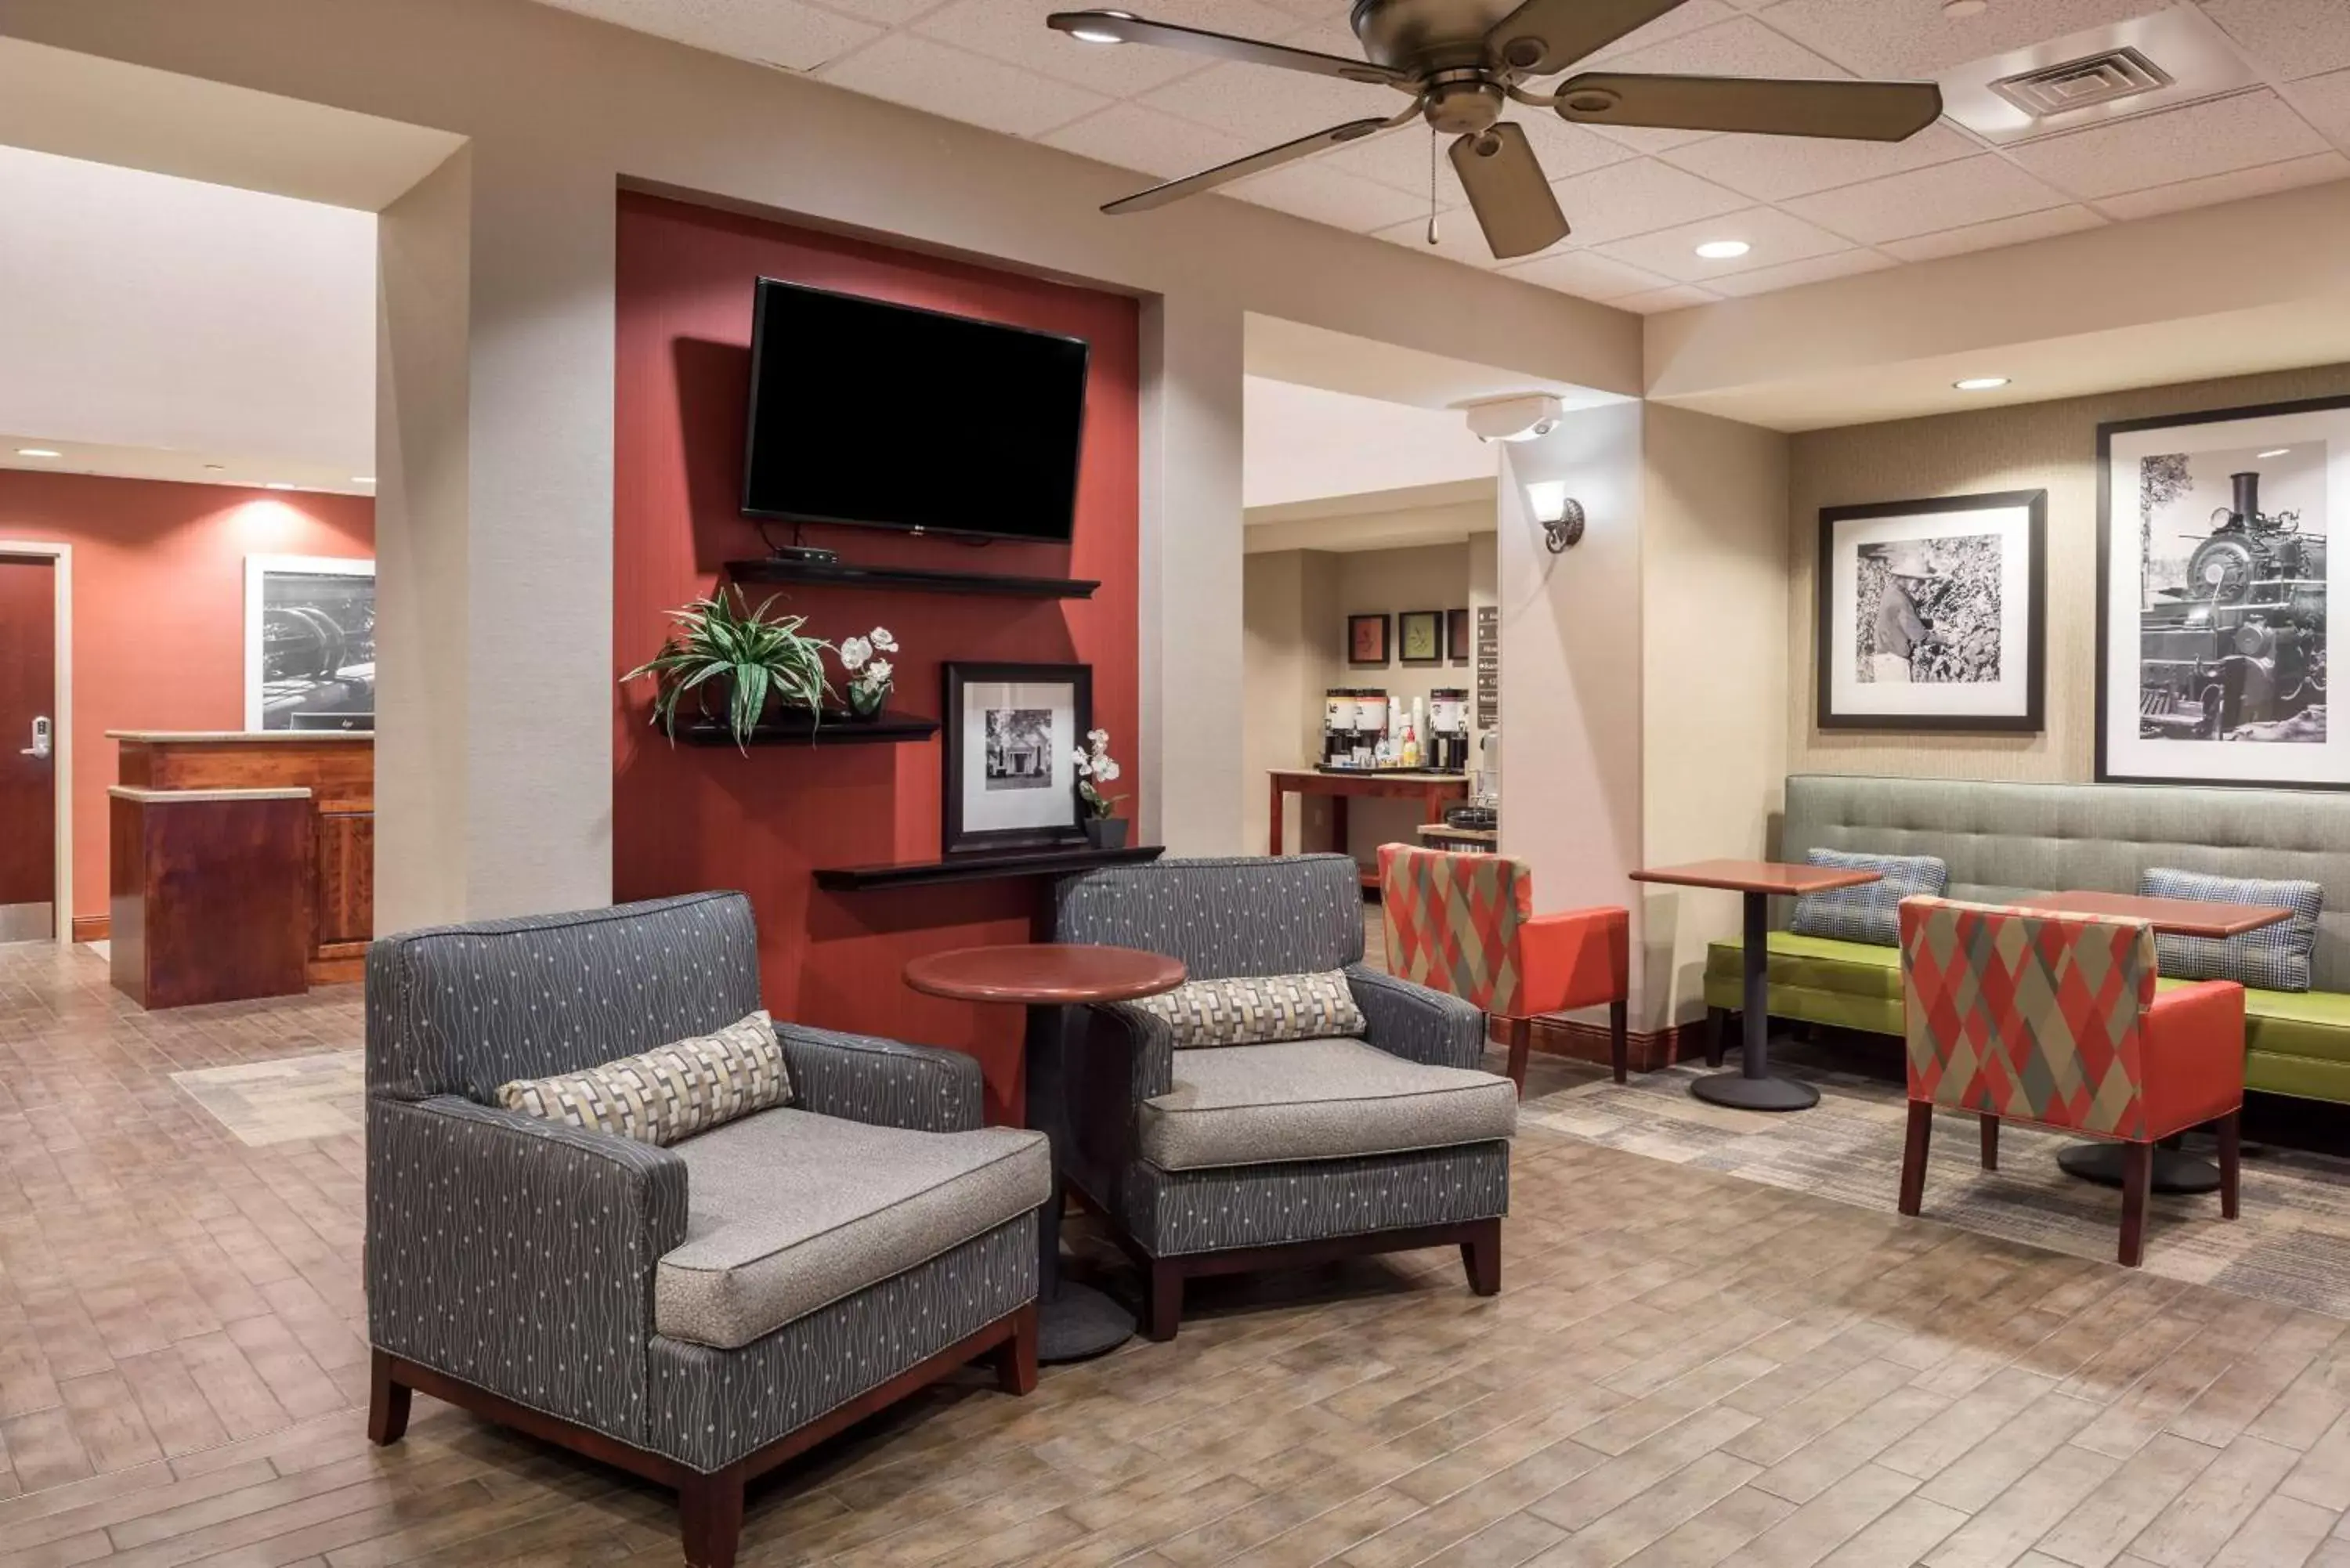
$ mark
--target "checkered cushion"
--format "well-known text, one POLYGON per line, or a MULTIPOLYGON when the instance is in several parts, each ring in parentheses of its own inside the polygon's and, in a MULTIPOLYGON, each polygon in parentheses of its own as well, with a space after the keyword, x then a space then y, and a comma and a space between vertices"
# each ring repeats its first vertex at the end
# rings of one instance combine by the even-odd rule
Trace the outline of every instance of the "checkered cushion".
POLYGON ((2143 896, 2291 908, 2293 919, 2225 940, 2159 934, 2157 940, 2158 968, 2165 977, 2191 980, 2231 980, 2251 988, 2285 992, 2308 992, 2312 983, 2311 965, 2324 890, 2316 881, 2225 877, 2157 867, 2142 872, 2138 890, 2143 896))
POLYGON ((768 1013, 761 1009, 707 1036, 692 1037, 579 1072, 543 1079, 509 1081, 497 1091, 506 1109, 663 1147, 748 1114, 785 1104, 790 1096, 784 1056, 768 1013))
POLYGON ((1129 1005, 1158 1015, 1170 1025, 1175 1048, 1219 1047, 1365 1034, 1367 1026, 1342 971, 1325 973, 1240 977, 1188 981, 1171 991, 1139 999, 1129 1005))
POLYGON ((1876 870, 1882 874, 1877 882, 1830 892, 1799 895, 1790 928, 1798 934, 1889 947, 1899 946, 1898 907, 1904 898, 1919 895, 1939 897, 1948 881, 1948 865, 1939 857, 1872 855, 1814 847, 1805 855, 1808 865, 1837 868, 1876 870))

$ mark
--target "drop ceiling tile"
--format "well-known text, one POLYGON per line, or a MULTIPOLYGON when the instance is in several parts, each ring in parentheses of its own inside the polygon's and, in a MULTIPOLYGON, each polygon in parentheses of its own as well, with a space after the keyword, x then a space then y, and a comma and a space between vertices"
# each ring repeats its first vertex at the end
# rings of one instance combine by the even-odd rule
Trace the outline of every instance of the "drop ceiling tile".
POLYGON ((2105 198, 2095 204, 2106 217, 2123 221, 2244 199, 2284 190, 2350 177, 2350 160, 2331 150, 2313 156, 2169 184, 2105 198))
POLYGON ((1367 233, 1424 212, 1424 205, 1401 192, 1310 161, 1251 177, 1225 189, 1233 197, 1357 233, 1367 233))
POLYGON ((1590 57, 1587 61, 1575 63, 1586 67, 1615 60, 1692 31, 1734 18, 1739 14, 1724 0, 1683 0, 1682 4, 1647 23, 1590 57))
MULTIPOLYGON (((953 0, 914 26, 918 34, 1114 97, 1129 97, 1209 67, 1211 61, 1186 52, 1144 46, 1091 46, 1045 27, 1045 17, 1055 10, 1068 8, 1068 0, 953 0)), ((1152 0, 1152 17, 1181 26, 1275 39, 1295 28, 1295 18, 1256 0, 1152 0)))
POLYGON ((1759 201, 1774 202, 1963 158, 1981 151, 1978 145, 1946 123, 1938 123, 1900 143, 1887 143, 1753 135, 1720 135, 1663 154, 1665 161, 1759 201))
POLYGON ((2077 197, 2096 198, 2314 154, 2329 149, 2325 140, 2271 90, 2262 88, 2157 113, 2130 117, 2094 128, 2007 148, 2006 156, 2031 172, 2077 197))
POLYGON ((1598 57, 1610 70, 1755 77, 1836 78, 1850 74, 1831 59, 1798 43, 1752 16, 1736 15, 1710 26, 1679 32, 1663 41, 1598 57))
POLYGON ((1588 250, 1556 251, 1503 269, 1502 275, 1588 299, 1603 302, 1669 286, 1673 280, 1615 260, 1588 250))
POLYGON ((1893 259, 1871 249, 1855 248, 1816 257, 1711 279, 1706 286, 1716 292, 1734 297, 1759 294, 1895 266, 1893 259))
POLYGON ((1984 12, 1965 18, 1944 16, 1940 0, 1783 0, 1760 14, 1769 25, 1858 74, 1870 77, 1925 78, 1952 67, 2165 9, 2172 0, 1994 0, 1984 12))
POLYGON ((1756 207, 1600 245, 1606 255, 1676 281, 1711 286, 1715 279, 1733 274, 1812 258, 1852 248, 1849 241, 1773 207, 1756 207), (1706 241, 1741 239, 1752 247, 1745 255, 1727 260, 1710 260, 1696 254, 1696 247, 1706 241))
POLYGON ((2346 151, 2350 151, 2350 69, 2297 81, 2291 89, 2293 103, 2305 118, 2346 151))
POLYGON ((2350 67, 2350 10, 2338 0, 2200 0, 2200 8, 2260 62, 2288 80, 2350 67))
POLYGON ((1108 100, 1098 94, 958 50, 912 34, 892 33, 820 71, 822 78, 836 85, 1014 135, 1035 136, 1105 106, 1108 100))
POLYGON ((1259 146, 1279 143, 1353 119, 1392 114, 1409 101, 1392 89, 1252 64, 1226 61, 1147 93, 1142 101, 1162 110, 1251 140, 1259 146))
POLYGON ((1553 187, 1580 244, 1595 245, 1738 210, 1749 203, 1734 193, 1650 158, 1618 162, 1584 174, 1553 182, 1553 187))
POLYGON ((1683 130, 1607 127, 1594 125, 1587 128, 1596 134, 1621 146, 1627 153, 1655 155, 1710 138, 1713 133, 1683 130))
POLYGON ((846 12, 855 16, 889 27, 902 26, 938 8, 943 0, 822 0, 827 8, 846 12))
POLYGON ((1410 249, 1487 270, 1497 265, 1471 213, 1462 207, 1439 214, 1439 243, 1431 247, 1426 241, 1428 219, 1424 207, 1410 217, 1375 231, 1375 237, 1410 249))
POLYGON ((1608 302, 1613 306, 1643 315, 1659 313, 1712 302, 1721 297, 1705 289, 1688 285, 1674 285, 1663 288, 1619 297, 1608 302))
POLYGON ((1173 117, 1137 103, 1119 102, 1046 133, 1038 139, 1049 145, 1168 181, 1243 157, 1258 150, 1258 144, 1173 117))
POLYGON ((1511 114, 1524 129, 1549 178, 1555 182, 1636 157, 1635 150, 1616 139, 1604 136, 1590 128, 1563 120, 1555 114, 1527 105, 1511 114))
POLYGON ((1902 261, 1917 262, 2019 244, 2100 226, 2106 221, 2086 206, 2067 205, 1885 243, 1880 248, 1902 261))
POLYGON ((881 36, 881 29, 797 0, 768 0, 754 7, 735 0, 547 0, 561 8, 649 34, 746 60, 806 71, 881 36))
MULTIPOLYGON (((1426 199, 1430 182, 1431 133, 1425 126, 1409 126, 1318 155, 1317 160, 1426 199)), ((1546 174, 1553 182, 1630 158, 1630 151, 1590 132, 1538 111, 1522 109, 1510 116, 1523 125, 1546 174)), ((1466 199, 1445 151, 1451 138, 1437 137, 1435 160, 1440 203, 1449 206, 1461 204, 1466 199)))
POLYGON ((1788 211, 1861 243, 1872 244, 1981 223, 2064 204, 2064 196, 1998 156, 1984 154, 1795 199, 1784 203, 1788 211))

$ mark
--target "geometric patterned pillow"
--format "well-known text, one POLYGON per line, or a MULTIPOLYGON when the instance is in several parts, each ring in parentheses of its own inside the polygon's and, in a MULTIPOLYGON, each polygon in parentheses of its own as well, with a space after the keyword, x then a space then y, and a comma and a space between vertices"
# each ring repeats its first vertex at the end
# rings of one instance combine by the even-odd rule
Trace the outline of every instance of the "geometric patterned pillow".
POLYGON ((498 1100, 506 1108, 556 1122, 617 1135, 662 1147, 747 1114, 787 1103, 790 1090, 784 1058, 768 1013, 762 1009, 707 1036, 691 1037, 579 1072, 535 1080, 515 1080, 500 1086, 498 1100))
POLYGON ((2293 909, 2293 919, 2228 940, 2203 939, 2158 934, 2158 971, 2166 977, 2198 980, 2231 980, 2255 989, 2305 992, 2311 989, 2311 961, 2323 900, 2323 888, 2314 881, 2234 878, 2157 867, 2141 874, 2138 891, 2142 895, 2293 909))
POLYGON ((1341 970, 1315 974, 1242 977, 1189 981, 1170 991, 1141 998, 1128 1003, 1159 1016, 1171 1026, 1176 1048, 1217 1047, 1364 1034, 1368 1028, 1341 970))
POLYGON ((1948 865, 1939 857, 1871 855, 1816 848, 1807 852, 1806 863, 1819 867, 1880 871, 1881 878, 1875 882, 1824 893, 1804 894, 1797 898, 1790 929, 1798 934, 1889 947, 1900 946, 1898 906, 1903 898, 1918 895, 1941 897, 1948 881, 1948 865))

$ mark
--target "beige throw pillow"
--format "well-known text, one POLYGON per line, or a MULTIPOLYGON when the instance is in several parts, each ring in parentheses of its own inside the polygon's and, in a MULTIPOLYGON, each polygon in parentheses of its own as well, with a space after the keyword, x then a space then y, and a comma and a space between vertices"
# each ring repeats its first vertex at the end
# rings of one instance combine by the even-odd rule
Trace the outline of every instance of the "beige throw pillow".
POLYGON ((762 1009, 712 1034, 681 1040, 638 1055, 616 1060, 578 1073, 506 1083, 497 1094, 504 1107, 528 1115, 663 1147, 750 1113, 787 1103, 789 1085, 783 1054, 767 1012, 762 1009))
POLYGON ((1216 1047, 1364 1034, 1367 1026, 1341 970, 1323 973, 1242 977, 1189 981, 1171 991, 1140 999, 1131 1004, 1164 1019, 1172 1028, 1176 1048, 1216 1047))

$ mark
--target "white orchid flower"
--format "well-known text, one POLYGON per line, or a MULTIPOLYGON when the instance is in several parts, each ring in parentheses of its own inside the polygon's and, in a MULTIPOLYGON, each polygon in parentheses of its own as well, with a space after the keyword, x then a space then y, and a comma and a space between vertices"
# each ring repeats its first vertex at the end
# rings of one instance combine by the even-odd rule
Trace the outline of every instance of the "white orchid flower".
POLYGON ((871 647, 884 652, 893 653, 899 651, 899 645, 893 635, 885 628, 877 627, 871 632, 869 640, 871 647))
POLYGON ((1098 752, 1106 748, 1109 739, 1108 732, 1104 729, 1096 728, 1088 731, 1087 738, 1095 751, 1098 752))
POLYGON ((1116 762, 1105 756, 1093 764, 1094 777, 1099 782, 1105 783, 1116 781, 1120 775, 1120 769, 1116 762))
POLYGON ((887 659, 875 659, 866 672, 866 679, 877 685, 888 684, 893 677, 893 665, 887 659))
POLYGON ((872 656, 872 647, 865 638, 852 637, 843 640, 838 649, 838 653, 844 668, 852 672, 859 671, 872 656))
POLYGON ((1079 747, 1073 750, 1072 754, 1073 762, 1076 771, 1081 775, 1086 774, 1089 770, 1092 759, 1086 748, 1079 747))

